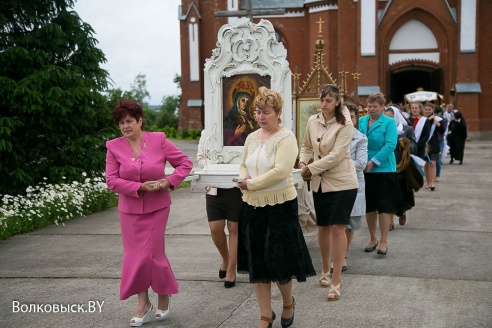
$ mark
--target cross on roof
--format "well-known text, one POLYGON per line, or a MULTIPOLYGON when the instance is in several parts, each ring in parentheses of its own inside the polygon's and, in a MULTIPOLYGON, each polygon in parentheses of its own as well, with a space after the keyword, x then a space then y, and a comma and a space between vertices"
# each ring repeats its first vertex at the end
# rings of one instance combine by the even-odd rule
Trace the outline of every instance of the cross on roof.
POLYGON ((315 22, 318 24, 319 24, 319 32, 323 31, 322 30, 322 29, 321 25, 326 22, 322 21, 321 16, 319 20, 320 21, 315 22))
POLYGON ((252 22, 254 16, 277 15, 285 15, 285 9, 252 9, 252 0, 246 0, 246 10, 230 11, 216 11, 215 14, 216 17, 243 17, 247 16, 252 22))

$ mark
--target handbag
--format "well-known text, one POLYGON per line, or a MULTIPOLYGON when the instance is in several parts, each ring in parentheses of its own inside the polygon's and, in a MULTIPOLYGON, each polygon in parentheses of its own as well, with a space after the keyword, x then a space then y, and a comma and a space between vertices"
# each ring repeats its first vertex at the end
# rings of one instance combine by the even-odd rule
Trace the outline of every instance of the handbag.
POLYGON ((413 158, 412 157, 407 167, 403 172, 408 186, 416 192, 423 187, 424 183, 424 178, 425 174, 421 167, 415 163, 413 158))

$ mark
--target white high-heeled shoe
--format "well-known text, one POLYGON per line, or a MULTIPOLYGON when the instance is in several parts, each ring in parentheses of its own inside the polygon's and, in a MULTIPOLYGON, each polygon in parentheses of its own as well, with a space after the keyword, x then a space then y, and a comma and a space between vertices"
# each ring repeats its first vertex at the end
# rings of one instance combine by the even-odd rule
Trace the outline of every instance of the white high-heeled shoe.
POLYGON ((155 315, 155 317, 156 321, 160 321, 164 319, 168 316, 170 315, 171 305, 171 295, 168 295, 168 306, 167 310, 161 310, 157 309, 155 315))
POLYGON ((146 323, 152 320, 152 314, 153 306, 151 303, 150 309, 146 312, 142 318, 136 317, 132 317, 130 324, 133 327, 138 327, 142 326, 142 324, 146 323))

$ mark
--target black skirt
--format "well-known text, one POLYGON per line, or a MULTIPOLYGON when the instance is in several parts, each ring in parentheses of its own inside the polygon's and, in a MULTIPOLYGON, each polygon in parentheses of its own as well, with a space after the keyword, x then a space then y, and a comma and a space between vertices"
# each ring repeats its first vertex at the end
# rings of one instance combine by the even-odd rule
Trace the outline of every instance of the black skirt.
POLYGON ((405 177, 404 173, 397 173, 397 176, 402 196, 403 204, 402 209, 401 207, 401 212, 405 212, 409 210, 415 206, 415 202, 414 191, 408 184, 405 177))
POLYGON ((316 215, 317 225, 320 226, 328 226, 336 224, 345 225, 349 225, 350 217, 357 195, 358 188, 354 189, 331 192, 313 192, 313 198, 316 215))
POLYGON ((220 220, 227 220, 233 222, 238 222, 243 201, 242 200, 242 194, 239 188, 234 187, 225 189, 221 188, 217 188, 217 195, 206 195, 206 207, 208 222, 220 220))
POLYGON ((307 277, 316 275, 306 243, 298 219, 298 209, 297 198, 280 204, 262 207, 255 207, 243 202, 239 224, 238 249, 238 273, 249 273, 250 283, 268 283, 274 281, 284 285, 294 278, 299 282, 305 282, 307 277))
POLYGON ((365 183, 366 209, 366 213, 368 213, 376 211, 380 213, 390 213, 399 216, 408 209, 408 204, 403 200, 399 182, 396 172, 377 172, 375 173, 364 173, 365 183))

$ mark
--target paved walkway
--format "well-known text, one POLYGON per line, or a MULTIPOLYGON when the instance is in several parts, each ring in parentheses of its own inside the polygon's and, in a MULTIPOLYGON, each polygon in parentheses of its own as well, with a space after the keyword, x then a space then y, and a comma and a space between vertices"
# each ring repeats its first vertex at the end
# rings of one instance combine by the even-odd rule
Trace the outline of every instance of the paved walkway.
MULTIPOLYGON (((356 234, 348 256, 348 270, 344 275, 341 301, 326 302, 327 290, 319 288, 316 277, 304 283, 294 283, 294 292, 297 302, 294 327, 492 327, 492 169, 492 142, 467 142, 464 165, 444 165, 441 182, 437 183, 435 192, 421 189, 416 208, 409 212, 406 226, 397 226, 390 234, 388 255, 384 258, 362 252, 369 238, 365 222, 356 234)), ((62 225, 54 225, 26 235, 16 236, 0 243, 0 327, 126 327, 135 310, 136 300, 118 301, 122 249, 116 208, 110 209, 90 216, 71 220, 62 225), (30 303, 48 309, 54 304, 70 305, 71 310, 93 310, 86 313, 21 313, 30 303)), ((251 284, 247 283, 247 276, 238 275, 236 288, 226 290, 217 276, 220 260, 211 240, 206 219, 204 194, 192 193, 185 187, 172 193, 173 203, 166 236, 167 253, 180 285, 180 293, 174 297, 171 316, 165 321, 148 323, 144 327, 258 327, 258 307, 251 284)), ((305 236, 317 271, 321 266, 315 233, 305 236)), ((175 142, 194 159, 197 142, 175 142)), ((279 292, 273 287, 273 306, 279 318, 282 306, 279 292)), ((151 300, 156 304, 156 295, 151 292, 151 300)), ((280 327, 280 320, 276 320, 273 327, 280 327)))

